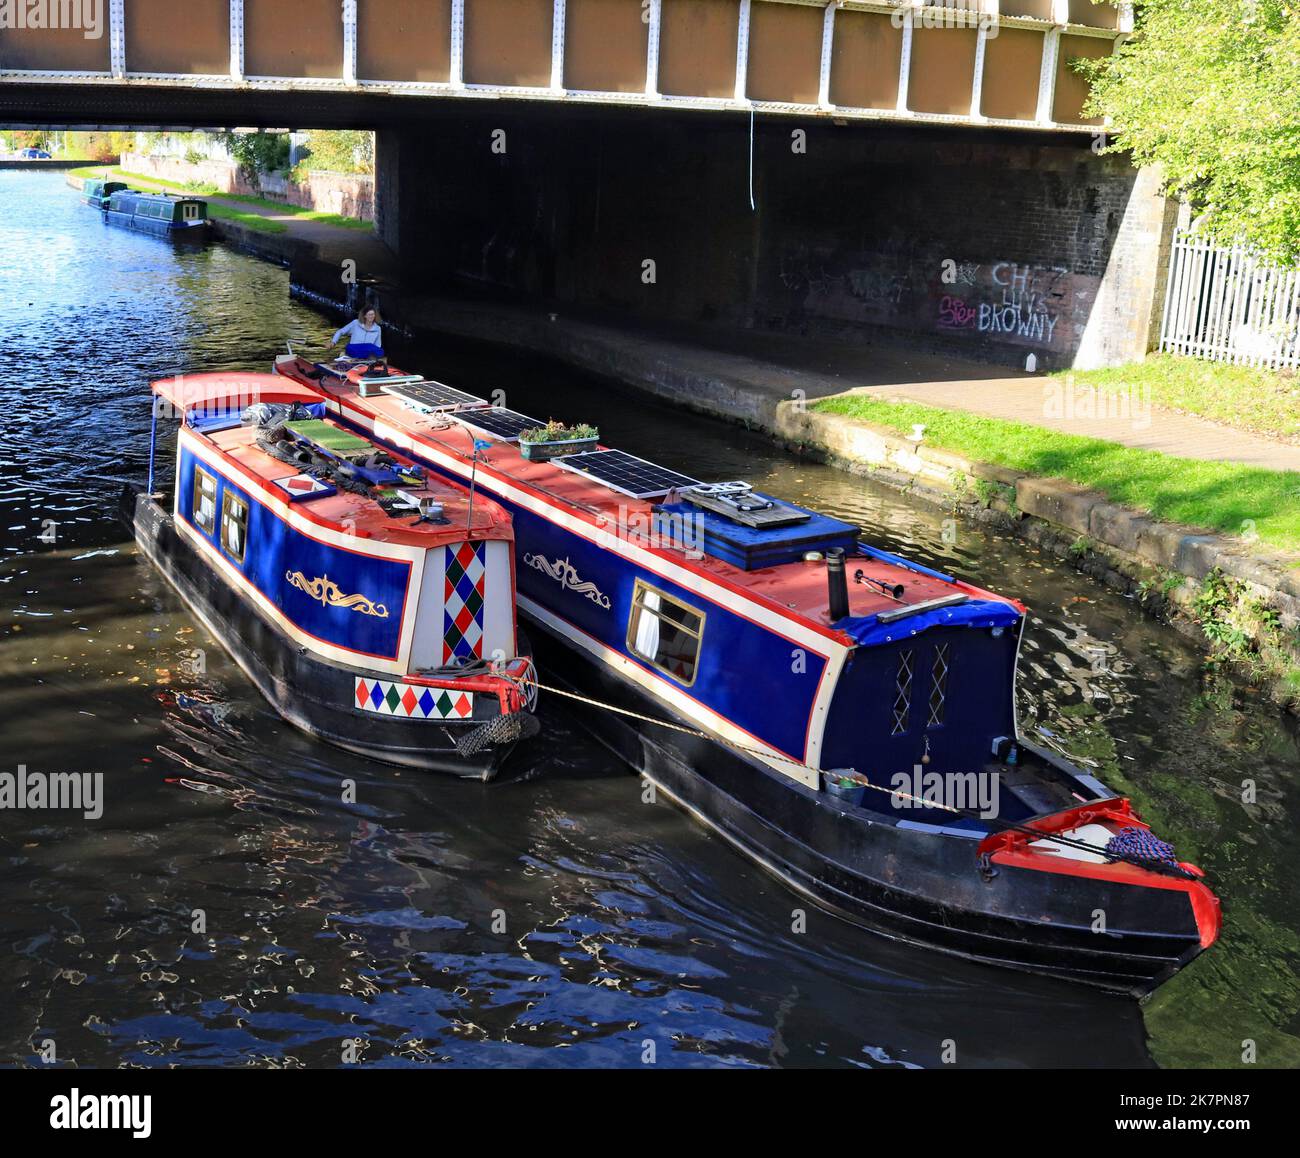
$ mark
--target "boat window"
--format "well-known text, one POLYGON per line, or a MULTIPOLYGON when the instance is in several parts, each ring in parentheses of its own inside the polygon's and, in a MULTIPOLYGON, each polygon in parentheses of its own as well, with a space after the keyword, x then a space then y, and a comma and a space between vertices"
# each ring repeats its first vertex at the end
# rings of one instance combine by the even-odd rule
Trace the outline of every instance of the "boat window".
POLYGON ((695 680, 704 622, 704 614, 638 580, 635 587, 628 632, 628 646, 631 651, 682 684, 690 686, 695 680))
POLYGON ((949 669, 949 644, 941 643, 936 648, 932 664, 927 729, 943 725, 946 707, 946 692, 949 669))
POLYGON ((187 203, 182 206, 184 220, 196 220, 199 216, 199 206, 194 203, 187 203))
POLYGON ((914 667, 914 653, 911 649, 899 652, 895 694, 893 705, 893 724, 892 735, 898 735, 907 732, 909 727, 914 667))
POLYGON ((216 479, 200 467, 196 467, 194 473, 193 518, 196 525, 206 533, 211 533, 215 525, 216 511, 216 479))
POLYGON ((248 518, 248 504, 227 489, 223 497, 221 546, 235 562, 243 563, 246 547, 246 534, 248 518))

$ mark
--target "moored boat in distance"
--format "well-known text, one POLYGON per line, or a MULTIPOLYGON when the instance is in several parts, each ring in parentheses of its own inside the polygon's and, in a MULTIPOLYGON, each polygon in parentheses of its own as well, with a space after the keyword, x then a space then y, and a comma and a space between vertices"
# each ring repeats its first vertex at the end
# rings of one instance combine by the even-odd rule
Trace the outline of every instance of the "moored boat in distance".
POLYGON ((124 182, 112 180, 93 178, 87 178, 82 185, 80 195, 82 200, 86 205, 101 211, 106 210, 114 193, 129 190, 129 186, 124 182))
POLYGON ((201 199, 157 193, 148 193, 124 188, 111 193, 104 209, 105 220, 111 224, 174 240, 201 241, 206 239, 208 231, 207 203, 201 199))
POLYGON ((390 763, 490 780, 518 739, 536 733, 531 662, 517 643, 511 520, 500 505, 339 427, 314 393, 272 375, 215 374, 182 376, 155 383, 155 435, 160 403, 181 417, 172 500, 154 490, 153 470, 146 492, 124 491, 124 513, 138 544, 282 716, 307 732, 349 750, 390 763))
POLYGON ((514 518, 520 609, 534 624, 543 688, 585 698, 584 719, 603 741, 652 783, 780 878, 851 921, 899 938, 969 958, 1125 992, 1146 993, 1213 943, 1220 929, 1220 904, 1195 867, 1181 862, 1122 799, 1093 776, 1018 735, 1015 703, 1016 668, 1026 609, 1019 603, 859 541, 858 528, 757 492, 740 480, 708 483, 605 446, 533 462, 518 452, 519 435, 545 423, 457 389, 389 368, 318 363, 290 353, 276 360, 275 371, 311 390, 343 424, 454 480, 476 479, 514 518))

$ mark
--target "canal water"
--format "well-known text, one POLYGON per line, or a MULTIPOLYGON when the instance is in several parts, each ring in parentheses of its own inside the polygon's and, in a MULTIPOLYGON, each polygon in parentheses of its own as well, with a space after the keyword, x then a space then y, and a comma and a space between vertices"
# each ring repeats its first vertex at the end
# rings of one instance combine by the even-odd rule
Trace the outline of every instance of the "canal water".
POLYGON ((361 1040, 360 1059, 382 1065, 1014 1067, 1204 1065, 1300 1063, 1297 733, 1252 686, 1204 670, 1197 649, 1114 593, 1013 541, 980 531, 867 481, 792 457, 733 427, 672 411, 548 362, 488 349, 436 344, 399 351, 404 362, 475 390, 503 389, 520 410, 599 423, 605 440, 705 478, 746 477, 764 489, 862 524, 870 540, 1024 600, 1031 609, 1019 696, 1023 727, 1099 771, 1210 874, 1227 907, 1223 941, 1144 1004, 942 957, 850 928, 812 908, 670 805, 642 804, 638 780, 585 738, 579 716, 546 702, 543 737, 517 755, 513 780, 475 786, 368 763, 307 739, 281 722, 127 541, 114 513, 121 484, 146 478, 149 380, 178 371, 266 368, 289 334, 320 344, 336 323, 290 300, 285 272, 216 247, 192 254, 103 224, 55 175, 2 172, 0 176, 0 348, 5 351, 0 432, 0 771, 104 772, 107 802, 98 821, 58 812, 0 811, 0 1065, 36 1064, 38 1048, 71 1065, 339 1065, 346 1039, 361 1040), (357 803, 341 802, 342 779, 357 782, 357 803))

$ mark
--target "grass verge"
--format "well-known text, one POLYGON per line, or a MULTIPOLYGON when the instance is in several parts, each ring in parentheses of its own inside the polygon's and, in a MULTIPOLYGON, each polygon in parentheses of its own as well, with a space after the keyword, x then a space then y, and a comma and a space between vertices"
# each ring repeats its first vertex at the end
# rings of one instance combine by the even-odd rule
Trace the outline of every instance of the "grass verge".
POLYGON ((1166 353, 1153 355, 1142 362, 1093 371, 1060 371, 1051 376, 1056 379, 1072 380, 1076 390, 1095 388, 1099 396, 1129 396, 1130 404, 1137 401, 1219 422, 1231 427, 1292 442, 1300 442, 1300 375, 1291 370, 1279 371, 1219 363, 1166 353))
POLYGON ((906 434, 918 423, 925 425, 925 443, 977 460, 1042 477, 1063 479, 1100 491, 1117 503, 1143 510, 1158 518, 1252 538, 1281 549, 1300 550, 1300 472, 1279 472, 1229 463, 1184 459, 1030 425, 909 403, 884 401, 850 394, 816 401, 815 410, 840 414, 906 434))

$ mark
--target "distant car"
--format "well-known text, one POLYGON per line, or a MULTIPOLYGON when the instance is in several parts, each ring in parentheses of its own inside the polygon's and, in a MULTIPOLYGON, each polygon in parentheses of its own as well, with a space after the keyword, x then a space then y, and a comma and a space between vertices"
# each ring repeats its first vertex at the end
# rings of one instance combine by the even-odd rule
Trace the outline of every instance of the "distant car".
POLYGON ((19 159, 51 159, 51 154, 44 150, 29 147, 19 151, 18 156, 19 159))

